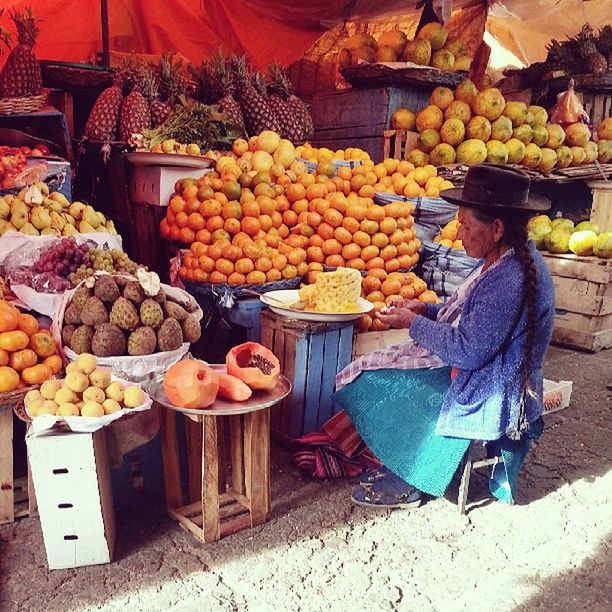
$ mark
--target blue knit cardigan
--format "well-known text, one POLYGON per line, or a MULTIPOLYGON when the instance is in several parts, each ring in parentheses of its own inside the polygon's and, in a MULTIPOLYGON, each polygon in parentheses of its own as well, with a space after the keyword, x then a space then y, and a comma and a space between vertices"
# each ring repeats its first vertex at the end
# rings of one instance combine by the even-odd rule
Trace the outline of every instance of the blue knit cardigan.
MULTIPOLYGON (((527 319, 523 293, 523 271, 521 263, 514 253, 510 253, 483 277, 466 298, 458 327, 435 321, 440 305, 429 305, 425 316, 418 316, 411 326, 410 335, 416 342, 432 351, 448 364, 460 370, 447 393, 440 412, 436 429, 437 435, 485 440, 494 440, 504 436, 509 428, 516 425, 523 387, 521 363, 523 359, 527 319)), ((543 407, 543 361, 551 337, 554 317, 554 290, 551 278, 543 258, 530 244, 537 270, 537 318, 531 377, 531 385, 536 397, 528 397, 526 401, 527 420, 531 423, 541 415, 543 407)))

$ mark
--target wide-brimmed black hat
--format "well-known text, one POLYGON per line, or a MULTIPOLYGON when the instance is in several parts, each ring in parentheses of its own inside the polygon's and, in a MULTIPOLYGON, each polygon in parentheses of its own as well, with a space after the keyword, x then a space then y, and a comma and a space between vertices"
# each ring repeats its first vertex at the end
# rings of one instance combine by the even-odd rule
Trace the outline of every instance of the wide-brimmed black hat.
POLYGON ((462 206, 483 209, 509 209, 527 212, 548 210, 551 206, 550 200, 530 193, 530 179, 528 175, 520 170, 497 164, 479 164, 470 167, 466 175, 463 188, 446 189, 440 193, 440 197, 449 202, 462 206))

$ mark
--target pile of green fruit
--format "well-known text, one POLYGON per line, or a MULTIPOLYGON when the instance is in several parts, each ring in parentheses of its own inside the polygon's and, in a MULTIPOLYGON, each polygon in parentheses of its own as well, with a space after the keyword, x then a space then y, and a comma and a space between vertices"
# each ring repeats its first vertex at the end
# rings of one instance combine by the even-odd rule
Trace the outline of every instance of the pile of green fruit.
POLYGON ((98 357, 128 356, 140 356, 179 349, 184 342, 193 343, 200 339, 201 332, 200 323, 197 317, 167 295, 162 288, 154 297, 148 296, 138 281, 120 276, 103 275, 98 277, 92 289, 83 284, 76 289, 64 313, 62 339, 64 346, 69 347, 77 354, 90 353, 98 357))
POLYGON ((70 203, 66 197, 59 192, 49 193, 49 187, 44 183, 36 183, 33 187, 22 189, 17 196, 7 195, 0 197, 0 236, 12 231, 30 235, 41 235, 68 236, 100 232, 112 234, 117 234, 112 220, 108 220, 102 213, 95 211, 93 207, 77 201, 70 203))
POLYGON ((612 258, 612 231, 600 232, 600 228, 596 224, 589 221, 583 221, 575 225, 572 220, 560 217, 552 220, 547 215, 538 215, 530 220, 528 226, 528 233, 529 239, 534 241, 538 249, 547 251, 551 253, 560 254, 572 252, 577 255, 584 256, 594 255, 604 259, 612 258))

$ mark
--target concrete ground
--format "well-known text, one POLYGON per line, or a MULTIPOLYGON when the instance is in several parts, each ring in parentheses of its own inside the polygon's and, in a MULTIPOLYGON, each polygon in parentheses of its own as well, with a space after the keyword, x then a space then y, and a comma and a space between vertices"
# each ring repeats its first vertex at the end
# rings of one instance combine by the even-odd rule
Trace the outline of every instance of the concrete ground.
POLYGON ((458 515, 455 492, 412 511, 368 511, 352 505, 349 497, 354 484, 347 481, 314 482, 301 478, 286 452, 274 448, 272 480, 273 512, 268 524, 236 534, 212 545, 202 545, 166 517, 160 504, 118 514, 116 558, 113 564, 48 572, 39 521, 28 518, 0 528, 0 611, 84 611, 299 610, 309 611, 380 610, 496 610, 580 610, 611 611, 612 539, 612 394, 605 385, 612 382, 611 351, 591 355, 551 347, 546 366, 546 377, 575 381, 571 407, 547 419, 545 433, 527 459, 519 483, 519 504, 511 507, 498 502, 477 503, 486 497, 486 479, 474 478, 470 491, 471 509, 466 517, 458 515))

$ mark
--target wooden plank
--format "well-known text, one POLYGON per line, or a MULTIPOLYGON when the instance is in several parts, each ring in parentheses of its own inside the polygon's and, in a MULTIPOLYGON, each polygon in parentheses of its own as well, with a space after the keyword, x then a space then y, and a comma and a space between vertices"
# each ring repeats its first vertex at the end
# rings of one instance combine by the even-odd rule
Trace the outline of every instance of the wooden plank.
POLYGON ((580 257, 573 255, 560 255, 544 254, 545 262, 551 274, 572 279, 590 281, 596 283, 601 283, 608 284, 612 279, 612 262, 594 257, 580 257))
POLYGON ((353 350, 353 354, 354 358, 379 349, 396 344, 407 342, 408 336, 406 330, 396 329, 383 331, 359 333, 355 335, 355 340, 353 350))
POLYGON ((203 419, 203 460, 202 472, 203 476, 202 485, 202 514, 204 518, 204 541, 211 542, 219 540, 220 536, 219 509, 219 475, 217 417, 205 415, 203 419))
POLYGON ((161 432, 163 468, 165 488, 166 504, 168 508, 175 508, 181 506, 183 502, 182 498, 180 466, 177 443, 176 428, 176 413, 170 409, 162 408, 161 415, 161 432))
POLYGON ((567 328, 559 327, 553 328, 552 342, 554 343, 569 347, 582 349, 593 352, 612 347, 612 329, 598 332, 585 332, 567 328))
MULTIPOLYGON (((285 376, 293 383, 296 377, 296 353, 297 341, 294 336, 288 334, 285 336, 284 349, 284 365, 282 371, 285 376)), ((284 432, 289 432, 291 427, 291 405, 292 397, 291 395, 282 402, 271 408, 271 427, 272 425, 272 416, 276 411, 280 416, 279 422, 275 422, 274 427, 284 432)), ((292 392, 296 393, 295 388, 292 392)))
POLYGON ((587 184, 592 188, 593 200, 591 211, 590 220, 598 225, 601 231, 612 229, 612 181, 594 181, 587 184))
POLYGON ((231 467, 232 475, 232 489, 241 495, 245 495, 244 476, 243 434, 243 415, 231 415, 229 418, 231 467))
POLYGON ((608 285, 594 283, 589 281, 579 280, 558 276, 552 276, 553 283, 555 291, 555 307, 559 309, 585 314, 603 316, 612 312, 612 284, 608 285))
POLYGON ((340 330, 332 330, 324 334, 324 345, 319 397, 319 406, 316 427, 317 431, 332 416, 334 403, 333 400, 333 394, 335 387, 335 378, 338 366, 338 352, 340 341, 340 330))
POLYGON ((173 508, 168 508, 167 511, 169 516, 178 522, 180 527, 189 532, 193 534, 201 541, 205 542, 204 534, 203 530, 192 520, 184 516, 177 510, 173 508))
POLYGON ((338 126, 360 126, 378 124, 386 125, 388 116, 389 98, 389 88, 373 88, 371 89, 354 89, 316 96, 312 100, 311 112, 316 129, 338 126))
POLYGON ((612 329, 612 314, 601 316, 592 316, 556 309, 554 322, 555 326, 569 328, 581 331, 593 332, 604 331, 608 329, 612 329))
POLYGON ((324 334, 318 333, 313 333, 308 335, 309 346, 308 349, 308 361, 306 375, 305 405, 302 434, 310 433, 317 430, 318 405, 320 400, 320 393, 323 368, 324 334))
POLYGON ((306 400, 306 390, 307 370, 309 366, 309 341, 307 335, 301 337, 294 341, 295 347, 295 361, 292 383, 292 392, 283 402, 283 409, 289 413, 289 430, 282 432, 288 434, 292 438, 300 436, 304 431, 304 413, 307 405, 306 400))
POLYGON ((250 510, 251 526, 259 525, 266 521, 270 512, 270 444, 269 409, 248 413, 245 416, 244 446, 245 450, 245 475, 246 495, 250 502, 250 510))
MULTIPOLYGON (((273 344, 272 352, 276 355, 279 360, 282 374, 286 376, 292 375, 292 370, 294 366, 291 355, 287 355, 288 347, 294 343, 293 337, 284 333, 282 330, 275 330, 273 344)), ((284 415, 283 408, 283 404, 279 403, 272 408, 271 420, 274 424, 274 427, 281 428, 284 415)))
POLYGON ((224 520, 221 525, 221 537, 225 537, 234 533, 236 533, 244 529, 251 527, 251 516, 247 513, 232 518, 228 520, 224 520))
POLYGON ((0 407, 0 449, 3 449, 0 453, 0 524, 9 523, 13 522, 15 517, 14 512, 13 469, 13 412, 10 406, 0 407))
POLYGON ((225 452, 226 446, 226 435, 225 418, 219 418, 217 421, 217 446, 218 468, 218 490, 220 495, 226 492, 227 485, 226 478, 227 465, 225 452))

